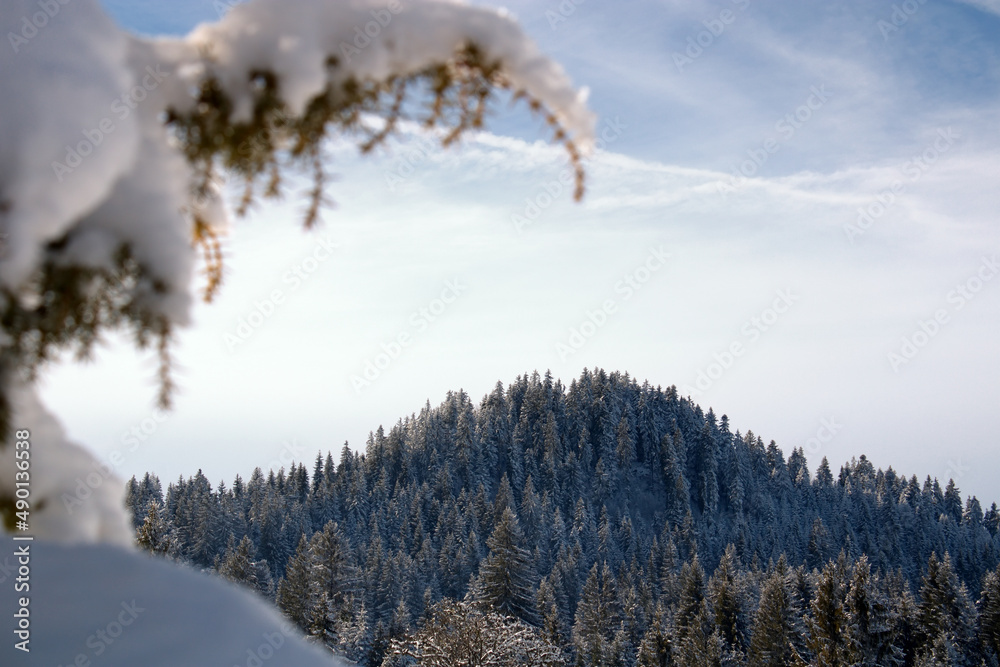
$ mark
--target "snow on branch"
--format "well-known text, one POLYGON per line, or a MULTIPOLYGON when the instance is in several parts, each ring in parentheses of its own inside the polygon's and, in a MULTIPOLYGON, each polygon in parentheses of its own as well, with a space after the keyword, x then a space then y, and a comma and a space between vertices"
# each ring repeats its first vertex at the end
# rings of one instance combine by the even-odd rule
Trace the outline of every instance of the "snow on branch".
POLYGON ((403 639, 393 639, 381 667, 400 667, 414 662, 423 667, 504 667, 518 665, 525 667, 562 667, 567 663, 560 648, 543 637, 540 631, 518 620, 490 611, 481 611, 469 602, 445 599, 435 605, 430 612, 428 620, 417 630, 403 639))
MULTIPOLYGON (((155 344, 160 355, 161 404, 170 399, 169 345, 174 327, 188 323, 197 254, 202 254, 206 279, 204 297, 209 300, 223 280, 220 238, 228 224, 228 214, 213 180, 220 171, 235 175, 247 188, 237 212, 243 213, 259 197, 279 194, 284 176, 305 168, 314 182, 304 223, 315 224, 326 192, 322 141, 336 135, 356 138, 362 152, 370 151, 393 133, 401 120, 412 119, 441 132, 445 146, 483 126, 492 101, 503 93, 524 101, 550 125, 553 141, 564 145, 577 174, 577 199, 583 192, 582 156, 591 149, 594 118, 560 66, 544 56, 506 13, 442 0, 350 0, 250 0, 182 38, 147 39, 127 35, 111 23, 96 0, 77 0, 30 39, 0 52, 0 83, 19 93, 0 100, 0 239, 0 378, 17 376, 30 382, 39 367, 67 348, 85 357, 106 330, 130 330, 139 348, 155 344)), ((22 18, 37 10, 32 0, 10 0, 0 18, 0 33, 17 34, 22 18)), ((9 384, 0 381, 0 434, 12 429, 9 384)))
POLYGON ((594 118, 584 105, 586 93, 574 90, 561 67, 544 57, 510 17, 501 12, 443 1, 406 2, 377 0, 331 3, 312 0, 259 0, 235 6, 217 23, 201 25, 183 40, 164 40, 136 45, 132 69, 141 70, 166 61, 180 73, 160 89, 169 126, 197 175, 196 192, 200 197, 208 191, 217 167, 243 178, 246 189, 238 210, 242 214, 256 198, 258 179, 264 196, 276 196, 288 168, 304 168, 312 174, 314 185, 305 219, 307 228, 316 223, 326 190, 321 148, 323 139, 334 133, 356 137, 365 154, 390 137, 401 119, 416 120, 429 129, 443 130, 442 145, 450 145, 466 131, 482 129, 490 101, 503 91, 525 101, 552 128, 552 140, 565 146, 576 173, 576 199, 582 198, 584 173, 580 156, 592 148, 594 118))

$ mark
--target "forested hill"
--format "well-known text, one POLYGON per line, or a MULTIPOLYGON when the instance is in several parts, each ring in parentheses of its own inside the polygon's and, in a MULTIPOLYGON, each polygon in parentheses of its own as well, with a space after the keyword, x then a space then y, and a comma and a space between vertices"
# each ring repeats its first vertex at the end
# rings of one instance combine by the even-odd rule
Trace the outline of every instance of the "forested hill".
MULTIPOLYGON (((878 470, 863 456, 833 472, 825 459, 812 473, 800 448, 787 455, 752 432, 731 432, 727 418, 702 409, 675 391, 638 383, 627 374, 594 369, 565 386, 549 374, 522 376, 505 388, 500 383, 476 405, 462 390, 369 437, 364 454, 354 454, 345 443, 336 466, 331 454, 317 457, 311 471, 301 464, 213 488, 202 474, 170 484, 164 497, 156 476, 130 480, 128 501, 144 546, 225 571, 242 549, 254 572, 236 576, 268 595, 283 576, 286 594, 309 544, 331 521, 342 548, 354 613, 364 614, 365 648, 354 657, 365 660, 374 641, 406 630, 440 599, 480 594, 501 540, 524 557, 510 566, 524 576, 525 599, 502 609, 538 626, 548 616, 553 635, 577 652, 579 613, 591 579, 598 570, 646 602, 633 644, 637 647, 661 604, 668 614, 678 601, 668 599, 690 561, 711 575, 731 544, 727 565, 751 573, 741 607, 748 635, 764 577, 779 567, 799 572, 804 614, 810 597, 805 575, 844 554, 848 571, 863 555, 873 573, 881 572, 897 586, 919 590, 933 552, 947 563, 973 600, 1000 559, 999 516, 995 502, 985 513, 975 497, 963 500, 953 482, 902 476, 892 469, 878 470)), ((299 624, 308 624, 308 611, 300 612, 299 624)))

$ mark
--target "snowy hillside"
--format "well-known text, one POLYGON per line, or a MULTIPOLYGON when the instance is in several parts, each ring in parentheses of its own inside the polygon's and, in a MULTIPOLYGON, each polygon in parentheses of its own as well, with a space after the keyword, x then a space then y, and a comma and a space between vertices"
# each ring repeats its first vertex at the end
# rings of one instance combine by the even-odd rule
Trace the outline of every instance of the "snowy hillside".
MULTIPOLYGON (((1000 653, 1000 513, 995 502, 985 509, 974 495, 964 501, 958 485, 877 468, 864 456, 833 469, 826 457, 810 472, 803 447, 786 456, 775 441, 730 429, 729 419, 678 394, 676 387, 654 387, 629 375, 597 368, 565 384, 550 374, 524 375, 475 401, 464 391, 449 392, 447 400, 373 432, 362 454, 344 446, 335 465, 332 452, 278 470, 262 471, 214 487, 202 472, 166 485, 153 474, 128 481, 128 502, 140 534, 172 537, 168 552, 263 593, 308 634, 369 667, 379 667, 388 654, 401 655, 397 642, 419 642, 433 625, 476 622, 448 601, 468 600, 537 629, 564 655, 566 665, 646 667, 797 664, 906 666, 930 664, 981 666, 980 660, 1000 653), (775 652, 785 655, 779 662, 764 659, 775 652)), ((161 550, 171 539, 144 540, 161 550)))

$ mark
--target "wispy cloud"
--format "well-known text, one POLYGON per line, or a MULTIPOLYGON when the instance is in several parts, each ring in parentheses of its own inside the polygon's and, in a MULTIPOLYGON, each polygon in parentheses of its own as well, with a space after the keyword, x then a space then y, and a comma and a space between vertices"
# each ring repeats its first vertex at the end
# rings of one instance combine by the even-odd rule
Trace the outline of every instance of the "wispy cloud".
POLYGON ((1000 16, 1000 0, 954 0, 957 2, 973 6, 986 12, 1000 16))
MULTIPOLYGON (((802 299, 741 365, 703 396, 704 404, 785 445, 803 440, 791 416, 833 409, 853 427, 823 451, 834 462, 865 452, 878 464, 923 474, 941 471, 940 442, 949 442, 949 455, 977 461, 962 490, 997 497, 994 408, 1000 398, 995 333, 1000 327, 1000 284, 990 284, 904 372, 894 374, 885 356, 1000 244, 996 176, 1000 171, 1000 72, 996 21, 954 3, 928 3, 884 40, 877 21, 891 19, 893 2, 807 0, 778 7, 754 1, 691 67, 678 73, 671 55, 733 1, 580 3, 570 19, 553 31, 543 13, 559 3, 509 0, 542 47, 592 90, 591 101, 604 121, 618 118, 626 127, 611 147, 588 161, 587 197, 580 205, 548 188, 566 166, 565 152, 535 139, 545 127, 526 113, 497 113, 490 133, 469 135, 458 149, 441 151, 411 126, 387 150, 363 160, 346 140, 331 146, 332 200, 325 230, 341 247, 235 356, 226 353, 223 337, 312 246, 314 240, 288 232, 301 200, 268 204, 236 229, 227 284, 214 307, 198 310, 198 328, 184 334, 178 359, 188 369, 176 414, 164 431, 170 452, 136 460, 136 473, 155 468, 165 479, 191 473, 187 461, 197 460, 212 477, 232 477, 232 449, 209 454, 208 441, 268 452, 288 437, 289 423, 311 450, 361 444, 368 431, 462 386, 475 397, 528 368, 550 369, 565 379, 596 363, 657 383, 684 385, 780 289, 792 288, 802 299), (661 245, 672 255, 669 264, 576 354, 561 360, 554 347, 650 250, 661 245), (439 296, 443 282, 457 276, 470 286, 467 294, 359 397, 349 379, 367 359, 406 328, 410 314, 439 296), (790 138, 775 126, 825 83, 830 96, 790 138), (533 222, 519 233, 511 217, 548 200, 533 222), (938 137, 951 126, 961 137, 945 149, 938 137), (912 414, 949 415, 938 420, 913 420, 912 414)), ((147 410, 143 396, 122 389, 111 399, 91 387, 104 382, 109 391, 136 386, 134 359, 121 358, 95 372, 67 365, 53 372, 49 399, 77 436, 90 443, 117 442, 118 431, 147 410), (120 424, 79 400, 81 394, 122 404, 120 424)), ((142 30, 176 10, 104 0, 124 16, 145 12, 142 30)), ((207 0, 182 0, 187 15, 215 13, 207 0)), ((1000 15, 1000 0, 965 0, 965 4, 1000 15)))

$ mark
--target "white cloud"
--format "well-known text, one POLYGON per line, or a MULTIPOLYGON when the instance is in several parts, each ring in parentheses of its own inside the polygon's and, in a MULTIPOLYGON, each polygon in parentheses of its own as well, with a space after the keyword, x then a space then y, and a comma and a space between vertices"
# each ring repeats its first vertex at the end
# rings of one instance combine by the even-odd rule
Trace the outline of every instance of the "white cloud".
MULTIPOLYGON (((588 197, 578 206, 563 192, 518 234, 510 218, 538 199, 567 164, 561 149, 489 133, 468 138, 457 150, 417 152, 406 179, 392 192, 385 179, 423 143, 412 135, 375 160, 360 160, 346 143, 334 151, 332 197, 339 206, 327 214, 327 229, 343 246, 236 354, 229 354, 221 339, 281 278, 313 242, 290 229, 299 201, 267 206, 236 228, 227 283, 215 307, 197 309, 197 325, 181 340, 182 390, 175 413, 129 464, 171 478, 202 466, 213 480, 268 464, 291 437, 311 451, 339 448, 345 438, 360 448, 367 433, 463 386, 474 398, 527 370, 547 368, 567 380, 589 364, 626 371, 657 384, 685 386, 780 289, 793 289, 802 299, 746 357, 698 400, 788 449, 813 436, 819 419, 834 414, 846 427, 823 452, 834 465, 862 453, 903 473, 948 477, 952 459, 972 468, 957 480, 963 491, 992 501, 1000 492, 989 472, 1000 467, 991 417, 1000 398, 995 332, 1000 326, 1000 283, 990 282, 911 363, 894 373, 886 357, 917 324, 948 304, 947 295, 1000 247, 998 173, 996 50, 977 23, 951 5, 925 5, 903 33, 883 41, 875 24, 884 10, 860 0, 821 14, 790 6, 773 12, 758 3, 685 76, 678 76, 669 55, 690 31, 729 3, 585 5, 554 32, 542 16, 548 5, 516 1, 513 7, 535 30, 541 49, 567 65, 574 80, 591 85, 593 107, 628 126, 618 141, 588 164, 588 197), (673 254, 670 263, 576 354, 561 360, 554 347, 603 298, 619 298, 614 285, 660 243, 673 254), (409 318, 459 275, 470 289, 360 396, 349 381, 385 343, 410 328, 409 318), (724 200, 717 189, 776 133, 775 122, 800 105, 810 86, 828 83, 831 101, 724 200), (962 137, 915 178, 906 166, 951 125, 962 137), (905 187, 851 244, 844 229, 859 221, 859 208, 875 210, 897 179, 905 187)), ((112 449, 122 431, 148 413, 140 359, 108 353, 95 370, 61 366, 49 376, 46 395, 76 438, 112 449), (105 404, 121 405, 113 417, 96 409, 105 404), (84 392, 95 384, 111 393, 84 392)), ((499 130, 535 138, 539 123, 498 114, 499 130)))
POLYGON ((975 7, 989 13, 1000 15, 1000 0, 955 0, 957 2, 975 7))
MULTIPOLYGON (((382 175, 403 150, 369 161, 338 151, 332 196, 338 203, 323 232, 336 238, 342 250, 294 293, 281 275, 309 251, 315 241, 287 227, 299 204, 293 200, 269 206, 236 228, 228 282, 216 304, 196 311, 197 325, 182 337, 178 357, 184 369, 176 412, 130 466, 162 472, 167 479, 202 467, 214 480, 270 462, 289 437, 310 451, 338 449, 345 439, 360 448, 368 431, 443 398, 446 390, 464 387, 474 398, 523 371, 549 368, 567 380, 587 364, 619 369, 658 384, 690 384, 698 372, 780 288, 802 294, 801 305, 700 401, 732 416, 735 425, 774 437, 785 448, 798 445, 797 417, 837 411, 851 426, 826 453, 834 463, 860 453, 905 472, 945 474, 930 439, 944 433, 945 423, 916 427, 910 415, 935 409, 936 392, 914 397, 912 383, 938 387, 964 415, 975 405, 983 411, 954 426, 954 455, 983 461, 982 444, 992 431, 988 416, 1000 395, 978 379, 1000 372, 1000 359, 983 356, 998 325, 1000 283, 972 305, 900 375, 892 373, 885 356, 912 327, 944 303, 948 289, 974 269, 982 254, 1000 246, 993 219, 1000 197, 990 183, 997 155, 963 143, 944 155, 851 245, 843 229, 893 181, 909 154, 887 156, 881 164, 752 179, 724 202, 715 185, 730 174, 605 153, 590 161, 588 198, 577 206, 567 195, 543 210, 533 224, 518 235, 509 217, 538 195, 566 164, 559 151, 485 134, 469 139, 460 151, 434 155, 416 166, 404 189, 391 194, 382 175), (561 360, 555 347, 594 305, 616 295, 615 284, 659 244, 673 253, 672 261, 576 354, 561 360), (222 337, 275 288, 287 291, 287 301, 237 352, 229 354, 222 337), (350 380, 402 332, 413 335, 413 343, 359 395, 350 380), (469 290, 433 324, 417 332, 411 318, 457 276, 469 290), (923 449, 896 450, 899 442, 924 443, 923 449)), ((65 417, 72 434, 98 446, 117 447, 119 433, 149 410, 133 388, 143 382, 133 355, 109 355, 100 361, 101 383, 128 388, 113 419, 96 408, 112 400, 107 394, 83 404, 81 387, 96 381, 95 371, 62 366, 51 375, 45 398, 65 417)), ((982 494, 993 483, 970 472, 962 489, 982 494)))

